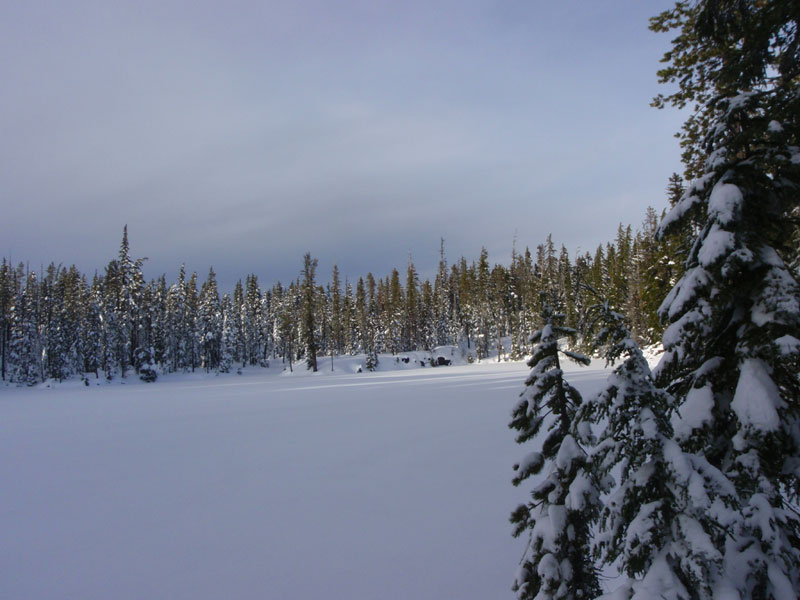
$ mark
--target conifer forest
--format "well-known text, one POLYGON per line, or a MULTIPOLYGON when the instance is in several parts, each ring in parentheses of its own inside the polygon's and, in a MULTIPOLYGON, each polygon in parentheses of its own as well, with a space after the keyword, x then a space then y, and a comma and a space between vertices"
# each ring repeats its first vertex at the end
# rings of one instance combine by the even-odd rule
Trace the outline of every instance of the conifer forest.
MULTIPOLYGON (((573 327, 579 327, 583 308, 590 304, 586 286, 605 294, 632 316, 634 333, 645 345, 659 340, 661 329, 656 309, 681 273, 681 255, 689 241, 676 234, 661 242, 654 239, 660 217, 650 208, 639 231, 620 224, 617 239, 597 248, 595 252, 571 258, 565 246, 558 247, 550 236, 534 249, 515 251, 510 265, 491 264, 485 249, 475 261, 462 257, 449 265, 442 242, 439 267, 434 279, 421 281, 412 262, 381 277, 369 273, 355 281, 341 281, 336 265, 326 284, 316 272, 316 259, 306 255, 296 281, 262 287, 254 274, 237 283, 232 293, 220 293, 212 267, 203 280, 179 268, 177 281, 168 282, 165 276, 146 282, 142 274, 143 260, 132 257, 125 227, 117 258, 109 262, 104 272, 89 278, 75 268, 52 264, 39 273, 4 260, 0 266, 0 368, 3 380, 24 385, 83 376, 114 378, 132 375, 155 379, 156 374, 201 370, 225 372, 278 360, 290 367, 299 361, 304 369, 323 356, 364 353, 376 361, 378 354, 432 349, 437 346, 465 344, 474 360, 486 360, 491 346, 498 356, 517 360, 530 352, 529 335, 541 323, 537 308, 541 291, 547 291, 573 327)), ((677 174, 670 182, 669 193, 674 200, 683 188, 677 174)))

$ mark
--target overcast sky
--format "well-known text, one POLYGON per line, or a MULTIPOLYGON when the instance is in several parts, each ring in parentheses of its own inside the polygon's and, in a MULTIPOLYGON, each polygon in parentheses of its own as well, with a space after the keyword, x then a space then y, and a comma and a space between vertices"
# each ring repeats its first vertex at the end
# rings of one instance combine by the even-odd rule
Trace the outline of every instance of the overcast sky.
POLYGON ((132 255, 149 257, 144 274, 175 280, 181 262, 203 278, 212 264, 224 289, 252 271, 264 285, 297 277, 306 250, 320 259, 320 277, 327 282, 334 260, 345 276, 386 275, 393 266, 404 268, 410 251, 420 272, 428 274, 438 262, 439 239, 444 237, 448 258, 476 258, 484 245, 494 263, 507 261, 515 234, 518 248, 540 244, 549 232, 571 250, 590 250, 614 236, 619 221, 639 225, 648 204, 662 209, 668 176, 681 169, 675 133, 682 115, 648 106, 659 89, 655 72, 671 38, 648 31, 646 19, 672 4, 666 1, 424 0, 382 2, 378 0, 211 1, 29 0, 4 4, 0 14, 0 254, 16 262, 73 264, 90 274, 116 256, 124 223, 128 224, 132 255))

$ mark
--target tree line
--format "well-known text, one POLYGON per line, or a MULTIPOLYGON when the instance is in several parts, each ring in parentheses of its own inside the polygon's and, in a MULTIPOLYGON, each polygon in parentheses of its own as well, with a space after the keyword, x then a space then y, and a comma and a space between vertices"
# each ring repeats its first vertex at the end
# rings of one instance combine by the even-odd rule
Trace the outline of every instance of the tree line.
MULTIPOLYGON (((655 235, 661 216, 650 207, 639 229, 620 225, 615 240, 574 258, 550 237, 533 249, 513 250, 510 265, 491 264, 484 248, 476 261, 462 257, 448 265, 442 240, 438 268, 432 280, 421 279, 410 257, 403 274, 396 268, 382 278, 370 273, 354 282, 343 280, 336 265, 327 284, 318 283, 317 260, 306 254, 297 280, 264 288, 253 274, 236 284, 232 294, 220 294, 213 267, 203 281, 180 266, 177 282, 168 284, 165 275, 147 282, 142 273, 143 259, 132 258, 126 225, 117 257, 90 279, 74 266, 66 268, 53 263, 38 273, 3 259, 0 268, 0 372, 1 380, 27 386, 49 379, 62 380, 72 377, 125 377, 133 372, 148 381, 163 373, 202 370, 224 372, 280 360, 291 370, 298 361, 315 370, 318 356, 366 354, 366 368, 375 369, 381 354, 420 350, 455 344, 465 346, 469 359, 484 360, 491 354, 516 360, 530 352, 529 336, 540 324, 538 301, 541 291, 551 289, 557 309, 565 311, 569 325, 579 327, 587 302, 584 283, 602 292, 631 316, 633 333, 645 345, 659 340, 662 329, 656 310, 669 289, 680 278, 687 242, 683 232, 658 242, 655 235)), ((681 178, 673 174, 666 192, 672 203, 684 192, 681 178)))

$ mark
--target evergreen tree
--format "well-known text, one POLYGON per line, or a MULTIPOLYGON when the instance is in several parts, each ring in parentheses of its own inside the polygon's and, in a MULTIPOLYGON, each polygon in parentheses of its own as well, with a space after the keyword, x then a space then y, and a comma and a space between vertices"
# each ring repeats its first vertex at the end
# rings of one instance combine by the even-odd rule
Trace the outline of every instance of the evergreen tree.
MULTIPOLYGON (((330 331, 330 299, 323 285, 318 285, 315 291, 314 298, 314 308, 316 327, 315 338, 317 341, 317 354, 328 354, 332 357, 333 353, 329 352, 329 348, 331 340, 330 331)), ((331 361, 331 370, 333 370, 333 361, 331 361)))
POLYGON ((609 252, 607 256, 609 262, 608 271, 610 295, 609 299, 616 306, 628 308, 631 294, 630 280, 633 264, 633 246, 632 231, 630 225, 626 227, 619 223, 616 241, 613 253, 609 252))
POLYGON ((578 320, 578 316, 576 312, 575 293, 573 286, 573 269, 566 246, 562 245, 557 264, 557 282, 559 294, 564 300, 565 323, 571 327, 575 327, 578 320))
POLYGON ((211 267, 206 282, 202 285, 199 301, 199 314, 197 320, 200 353, 203 367, 208 371, 218 368, 221 354, 222 322, 221 308, 215 272, 211 267))
POLYGON ((243 363, 251 365, 258 365, 262 349, 262 299, 256 275, 252 274, 246 277, 245 284, 245 292, 242 307, 242 324, 244 340, 244 355, 243 363))
POLYGON ((184 368, 189 368, 193 372, 200 363, 198 324, 197 319, 199 304, 199 297, 197 287, 197 273, 193 271, 185 285, 185 302, 184 323, 183 329, 184 333, 184 345, 186 363, 184 368))
POLYGON ((82 335, 84 342, 84 362, 83 373, 95 373, 95 379, 99 378, 99 371, 103 368, 104 350, 104 332, 102 314, 102 292, 99 278, 96 274, 84 297, 85 307, 85 318, 82 330, 82 335))
POLYGON ((355 327, 357 334, 357 347, 360 352, 366 352, 371 340, 371 336, 368 330, 369 314, 366 294, 366 290, 363 278, 360 277, 356 285, 355 300, 355 327))
POLYGON ((471 297, 475 324, 477 332, 476 341, 476 354, 479 361, 488 357, 489 353, 489 347, 492 337, 490 329, 491 311, 490 288, 490 269, 487 250, 482 246, 478 262, 474 269, 473 290, 471 297))
POLYGON ((166 277, 162 274, 153 288, 149 314, 151 321, 151 338, 150 342, 153 348, 153 358, 156 364, 163 368, 167 360, 168 330, 169 325, 167 307, 168 290, 166 282, 166 277))
POLYGON ((602 351, 608 366, 622 360, 608 378, 605 388, 580 408, 574 433, 582 443, 594 446, 591 471, 599 489, 610 493, 602 509, 599 530, 595 544, 595 554, 605 566, 616 565, 628 578, 617 589, 617 597, 646 600, 652 598, 686 600, 715 593, 711 583, 718 580, 722 566, 721 555, 713 549, 724 537, 726 524, 730 523, 735 496, 732 484, 700 455, 685 454, 672 439, 673 433, 669 418, 672 400, 667 393, 657 388, 646 360, 620 315, 605 300, 588 309, 600 326, 594 345, 602 351), (595 440, 590 423, 604 426, 595 440), (612 475, 619 478, 615 487, 612 475))
POLYGON ((0 380, 6 381, 8 369, 9 351, 11 336, 13 301, 16 291, 16 283, 14 275, 14 270, 4 257, 0 266, 0 380))
POLYGON ((123 230, 123 237, 120 247, 118 260, 109 266, 107 277, 108 283, 108 291, 114 299, 115 325, 114 333, 117 357, 121 376, 125 377, 127 369, 132 366, 138 369, 136 358, 140 335, 139 328, 141 315, 140 310, 140 299, 144 283, 141 271, 144 258, 134 260, 130 257, 128 237, 126 224, 123 230))
POLYGON ((143 381, 149 383, 156 381, 158 376, 158 368, 155 362, 153 346, 144 345, 140 345, 137 351, 137 361, 139 374, 139 378, 143 381))
POLYGON ((436 340, 436 345, 448 345, 452 343, 450 318, 452 313, 451 308, 448 272, 444 249, 444 239, 440 239, 440 256, 437 274, 435 279, 433 291, 435 300, 434 305, 434 313, 436 340))
POLYGON ((404 304, 401 308, 402 312, 402 348, 408 350, 417 350, 420 346, 420 338, 419 334, 420 324, 420 293, 418 287, 419 283, 416 270, 410 256, 408 260, 404 304))
POLYGON ((512 293, 512 342, 510 356, 512 360, 518 360, 528 351, 528 340, 534 329, 533 324, 534 320, 533 309, 534 304, 531 297, 534 288, 533 283, 533 265, 530 250, 526 248, 524 255, 518 255, 514 246, 512 250, 512 260, 510 274, 512 293))
POLYGON ((378 354, 384 351, 384 331, 380 319, 379 301, 376 282, 372 273, 368 273, 366 283, 368 315, 368 322, 367 326, 368 336, 366 353, 373 358, 373 367, 377 367, 378 361, 378 354))
POLYGON ((353 290, 351 284, 347 278, 345 281, 345 292, 343 304, 342 317, 343 352, 349 355, 353 355, 357 353, 358 341, 358 333, 355 320, 353 290))
POLYGON ((260 365, 264 367, 270 366, 268 360, 270 356, 276 356, 274 332, 275 327, 274 318, 275 311, 273 305, 274 302, 272 290, 265 290, 262 296, 262 316, 261 327, 263 343, 261 349, 261 354, 260 365))
POLYGON ((343 318, 343 304, 341 294, 341 284, 339 274, 338 266, 334 264, 331 283, 329 288, 330 302, 330 336, 331 338, 329 346, 331 355, 338 355, 343 354, 345 333, 343 318))
POLYGON ((66 379, 71 375, 70 369, 71 337, 71 324, 66 311, 65 304, 66 285, 64 278, 64 270, 51 263, 48 268, 45 276, 40 283, 40 297, 42 301, 42 307, 40 323, 43 333, 44 361, 45 377, 59 381, 66 379))
POLYGON ((236 339, 236 329, 234 316, 235 312, 230 295, 224 293, 221 304, 222 328, 220 344, 220 352, 219 371, 223 373, 230 372, 235 361, 236 339))
POLYGON ((281 340, 282 358, 284 363, 288 361, 289 371, 293 370, 293 364, 297 343, 296 325, 298 321, 298 317, 300 310, 301 299, 299 283, 292 283, 283 294, 278 317, 279 339, 281 340))
POLYGON ((362 306, 358 309, 361 335, 361 346, 366 356, 366 362, 365 367, 370 371, 374 371, 379 363, 378 354, 383 348, 383 337, 379 319, 376 294, 376 283, 373 274, 368 272, 366 284, 360 279, 357 287, 356 304, 362 306))
POLYGON ((11 376, 11 381, 21 385, 33 385, 40 381, 44 378, 42 361, 42 341, 38 330, 39 314, 39 287, 35 272, 29 272, 25 280, 24 286, 20 286, 11 314, 10 360, 13 365, 11 376))
POLYGON ((487 325, 488 335, 494 342, 498 363, 502 360, 507 350, 503 347, 502 338, 509 333, 510 325, 510 313, 513 309, 511 295, 509 271, 501 265, 495 265, 492 269, 489 281, 489 317, 487 325))
POLYGON ((418 347, 427 351, 431 351, 436 345, 437 339, 435 309, 435 299, 433 289, 429 280, 425 280, 421 285, 418 315, 418 347))
POLYGON ((536 345, 528 364, 532 369, 525 382, 526 388, 513 410, 509 427, 518 430, 516 441, 521 444, 534 440, 541 449, 527 454, 522 461, 514 466, 516 474, 512 482, 516 485, 545 469, 545 477, 531 491, 531 501, 518 507, 511 515, 515 537, 527 532, 529 541, 514 584, 518 597, 525 599, 573 599, 594 598, 599 592, 597 574, 590 558, 590 526, 596 517, 597 506, 594 488, 586 471, 587 457, 571 433, 576 413, 582 402, 579 392, 564 379, 559 354, 583 364, 589 364, 589 359, 583 355, 558 349, 558 338, 576 333, 562 325, 564 315, 554 312, 543 293, 541 315, 544 326, 532 335, 531 342, 536 345), (545 434, 539 435, 544 424, 545 434))
POLYGON ((179 270, 178 282, 170 287, 167 296, 167 318, 168 328, 166 361, 171 372, 187 369, 186 326, 186 294, 185 267, 182 263, 179 270))
POLYGON ((655 239, 660 219, 653 207, 648 207, 640 230, 637 236, 637 253, 635 274, 640 314, 637 325, 638 329, 634 326, 634 331, 649 344, 653 343, 660 339, 663 330, 658 314, 658 308, 669 290, 678 280, 670 282, 671 278, 670 273, 663 274, 659 269, 662 259, 670 260, 667 256, 662 257, 661 244, 655 239))
POLYGON ((64 379, 84 372, 86 345, 87 340, 84 334, 85 313, 86 305, 85 297, 86 291, 86 282, 76 267, 72 265, 69 269, 61 269, 56 285, 56 294, 60 299, 60 310, 58 316, 64 342, 64 361, 62 375, 64 379))
MULTIPOLYGON (((640 271, 644 278, 640 285, 639 293, 645 318, 647 323, 647 338, 650 344, 660 340, 664 327, 658 316, 658 308, 668 293, 680 279, 684 273, 686 260, 698 230, 694 218, 688 220, 680 226, 675 228, 667 235, 656 236, 660 220, 653 209, 648 209, 643 223, 639 241, 642 254, 640 271)), ((685 190, 682 178, 674 172, 668 181, 667 198, 670 206, 674 206, 681 198, 685 190)))
POLYGON ((243 367, 246 366, 246 338, 243 315, 244 311, 244 288, 240 279, 235 286, 232 301, 232 320, 234 331, 235 346, 233 352, 235 362, 240 363, 243 367))
POLYGON ((686 261, 687 271, 663 303, 660 313, 670 324, 664 335, 665 355, 656 373, 657 380, 676 397, 680 416, 678 438, 684 451, 703 454, 734 483, 739 501, 738 520, 728 524, 728 535, 715 544, 727 566, 716 586, 732 588, 743 598, 787 598, 800 596, 800 523, 797 510, 800 487, 800 381, 797 376, 800 354, 800 285, 782 258, 800 188, 800 78, 799 16, 794 2, 712 1, 681 2, 652 21, 655 30, 679 29, 660 78, 680 83, 678 91, 660 101, 699 106, 683 130, 693 169, 702 162, 702 176, 691 185, 660 226, 664 236, 692 219, 703 223, 686 261))
POLYGON ((305 348, 307 367, 315 372, 317 371, 317 348, 318 340, 317 336, 315 311, 316 307, 316 297, 315 271, 318 263, 316 259, 312 259, 310 253, 305 253, 304 258, 302 289, 302 341, 305 348))

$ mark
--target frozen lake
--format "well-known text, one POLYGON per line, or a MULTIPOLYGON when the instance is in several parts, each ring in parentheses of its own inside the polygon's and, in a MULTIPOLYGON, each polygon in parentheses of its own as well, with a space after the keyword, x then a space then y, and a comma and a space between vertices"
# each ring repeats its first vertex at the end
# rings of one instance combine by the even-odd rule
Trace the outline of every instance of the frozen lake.
MULTIPOLYGON (((277 599, 296 598, 423 599, 514 598, 510 587, 525 542, 511 538, 508 515, 528 492, 511 486, 512 464, 528 450, 516 445, 506 422, 528 370, 524 363, 489 363, 480 365, 351 375, 281 376, 265 370, 211 378, 174 377, 152 385, 64 386, 57 389, 0 389, 0 599, 277 599)), ((601 369, 570 368, 568 379, 584 393, 598 388, 605 376, 601 369)))

